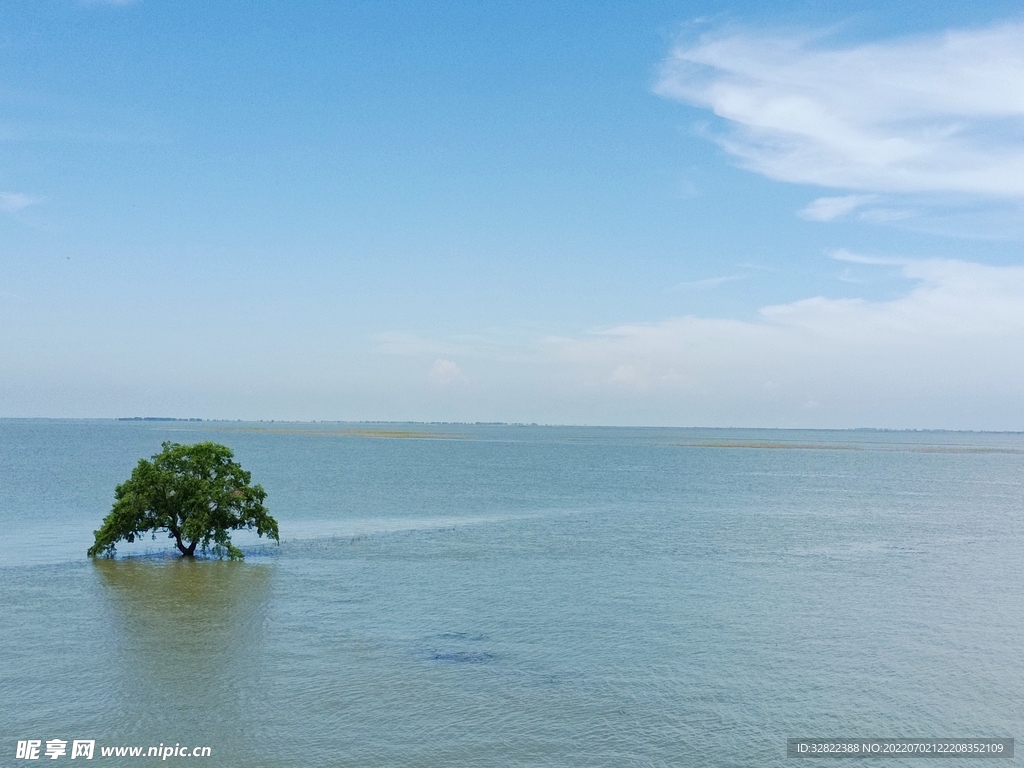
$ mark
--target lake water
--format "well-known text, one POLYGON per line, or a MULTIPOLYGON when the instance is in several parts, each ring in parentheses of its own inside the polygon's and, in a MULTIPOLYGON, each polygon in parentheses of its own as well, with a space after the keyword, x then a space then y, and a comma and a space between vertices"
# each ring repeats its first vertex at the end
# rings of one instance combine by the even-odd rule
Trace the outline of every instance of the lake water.
POLYGON ((37 764, 15 759, 18 740, 94 740, 101 765, 157 764, 158 759, 100 758, 100 746, 209 745, 206 761, 170 756, 165 763, 236 766, 782 766, 788 737, 1017 737, 1024 732, 1024 436, 1014 434, 573 428, 500 426, 62 421, 6 420, 0 427, 0 766, 37 764), (122 548, 131 558, 93 562, 84 555, 119 483, 163 442, 224 442, 268 493, 267 506, 281 524, 281 547, 236 534, 246 562, 183 561, 168 555, 166 538, 122 548))

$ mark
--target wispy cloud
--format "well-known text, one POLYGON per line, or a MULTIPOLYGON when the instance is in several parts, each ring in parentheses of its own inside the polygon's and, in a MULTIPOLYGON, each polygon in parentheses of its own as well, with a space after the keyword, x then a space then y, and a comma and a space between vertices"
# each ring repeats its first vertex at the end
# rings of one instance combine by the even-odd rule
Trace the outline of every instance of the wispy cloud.
POLYGON ((18 212, 28 207, 42 202, 42 198, 22 193, 0 192, 0 211, 7 212, 18 212))
POLYGON ((828 254, 833 260, 864 265, 889 266, 899 266, 904 267, 913 263, 913 261, 908 259, 901 259, 889 257, 882 257, 859 254, 850 251, 846 249, 837 249, 828 254))
MULTIPOLYGON (((829 47, 813 37, 733 35, 703 37, 696 45, 679 45, 664 63, 655 91, 663 96, 708 108, 730 125, 717 140, 745 166, 775 179, 869 193, 952 193, 1007 198, 1024 198, 1024 23, 1003 25, 850 47, 829 47)), ((803 210, 806 217, 824 221, 850 212, 864 201, 849 197, 819 199, 803 210)))
POLYGON ((843 217, 877 199, 876 195, 850 195, 846 196, 818 198, 801 210, 798 214, 804 219, 823 222, 830 221, 843 217))

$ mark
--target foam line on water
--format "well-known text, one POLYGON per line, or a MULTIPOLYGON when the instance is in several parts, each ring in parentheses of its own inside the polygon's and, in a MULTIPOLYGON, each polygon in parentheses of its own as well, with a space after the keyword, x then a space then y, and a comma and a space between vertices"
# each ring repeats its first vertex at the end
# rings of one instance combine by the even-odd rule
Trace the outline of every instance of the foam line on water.
MULTIPOLYGON (((542 512, 519 514, 403 518, 399 517, 328 520, 285 520, 280 522, 282 543, 337 538, 352 538, 410 531, 439 530, 468 525, 475 525, 538 518, 542 512)), ((92 542, 91 525, 81 524, 75 526, 56 527, 40 531, 28 527, 11 532, 6 550, 0 560, 0 567, 14 567, 56 565, 85 559, 85 551, 92 542)), ((158 533, 155 539, 148 535, 140 537, 136 543, 118 542, 117 557, 157 558, 178 555, 164 533, 158 533)), ((268 541, 249 531, 232 531, 232 542, 244 551, 268 546, 268 541)))
POLYGON ((349 538, 411 531, 444 529, 459 526, 504 522, 512 520, 535 518, 540 514, 512 515, 454 516, 415 518, 368 518, 337 520, 320 520, 290 521, 281 523, 281 542, 304 541, 327 538, 349 538))

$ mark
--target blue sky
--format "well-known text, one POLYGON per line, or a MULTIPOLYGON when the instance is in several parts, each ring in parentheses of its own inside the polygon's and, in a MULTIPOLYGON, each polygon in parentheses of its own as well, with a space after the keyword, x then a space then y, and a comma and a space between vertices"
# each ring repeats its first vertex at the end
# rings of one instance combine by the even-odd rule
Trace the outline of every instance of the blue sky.
POLYGON ((208 418, 437 420, 734 426, 1024 429, 1024 257, 1024 17, 1013 3, 850 3, 271 3, 41 0, 8 6, 0 19, 0 416, 198 416, 208 418))

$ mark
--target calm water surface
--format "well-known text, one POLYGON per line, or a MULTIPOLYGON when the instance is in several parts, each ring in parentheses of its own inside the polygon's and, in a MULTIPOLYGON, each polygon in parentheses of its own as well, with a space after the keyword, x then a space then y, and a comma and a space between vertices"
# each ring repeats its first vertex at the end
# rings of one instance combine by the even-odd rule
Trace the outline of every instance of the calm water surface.
MULTIPOLYGON (((208 744, 218 766, 782 766, 787 736, 1024 736, 1024 436, 1003 434, 562 428, 541 427, 63 421, 0 421, 0 760, 0 768, 14 765, 18 739, 94 739, 100 745, 208 744), (83 555, 120 482, 165 440, 192 442, 208 439, 226 443, 268 492, 268 506, 281 523, 281 547, 238 535, 246 562, 182 561, 169 555, 164 538, 125 548, 124 560, 91 562, 83 555)), ((102 758, 102 765, 157 764, 157 760, 102 758)))

